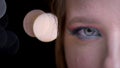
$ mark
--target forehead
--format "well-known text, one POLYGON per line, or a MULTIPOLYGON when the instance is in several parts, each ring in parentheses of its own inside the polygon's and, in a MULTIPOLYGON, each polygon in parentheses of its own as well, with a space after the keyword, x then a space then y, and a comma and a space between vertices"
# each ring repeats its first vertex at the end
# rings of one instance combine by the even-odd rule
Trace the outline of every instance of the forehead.
POLYGON ((78 6, 78 7, 82 6, 80 7, 87 6, 91 6, 89 5, 94 6, 92 5, 96 6, 95 5, 108 6, 120 6, 120 0, 66 0, 67 5, 71 6, 69 5, 74 6, 78 6))
POLYGON ((70 10, 70 9, 82 11, 83 10, 89 10, 90 12, 90 9, 97 10, 104 10, 102 9, 106 10, 104 9, 109 10, 107 9, 114 11, 112 10, 116 11, 114 10, 120 10, 120 0, 66 0, 67 9, 70 10))
POLYGON ((100 10, 106 10, 104 9, 108 10, 117 11, 119 10, 120 12, 120 0, 66 0, 67 9, 69 10, 72 9, 74 11, 78 10, 77 11, 87 10, 91 11, 89 10, 95 10, 93 11, 97 10, 95 11, 100 10))
POLYGON ((83 17, 81 16, 88 17, 92 17, 98 19, 100 19, 105 20, 103 19, 108 20, 114 20, 114 21, 118 19, 120 20, 119 17, 120 19, 120 0, 66 0, 66 7, 67 15, 68 19, 70 19, 74 17, 83 17))

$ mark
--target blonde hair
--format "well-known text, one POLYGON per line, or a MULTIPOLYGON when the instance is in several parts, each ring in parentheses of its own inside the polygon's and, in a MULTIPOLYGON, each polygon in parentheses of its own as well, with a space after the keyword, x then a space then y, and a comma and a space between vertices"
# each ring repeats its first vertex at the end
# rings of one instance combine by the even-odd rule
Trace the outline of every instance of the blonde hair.
POLYGON ((67 68, 66 62, 65 61, 64 48, 64 37, 65 23, 65 17, 66 19, 65 15, 66 17, 65 8, 65 0, 52 0, 52 1, 51 5, 52 3, 51 9, 52 13, 54 13, 58 18, 58 23, 59 21, 58 26, 58 36, 56 42, 55 50, 56 62, 57 68, 67 68))

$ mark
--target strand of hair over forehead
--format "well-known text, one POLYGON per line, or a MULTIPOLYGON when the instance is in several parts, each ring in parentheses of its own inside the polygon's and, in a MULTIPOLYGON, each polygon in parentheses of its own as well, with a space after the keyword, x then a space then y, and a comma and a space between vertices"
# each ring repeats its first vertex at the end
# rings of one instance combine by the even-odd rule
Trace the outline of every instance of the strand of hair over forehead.
POLYGON ((65 5, 63 4, 65 4, 65 0, 52 0, 51 3, 51 8, 52 12, 56 14, 57 15, 59 15, 59 13, 63 13, 65 11, 64 7, 65 9, 65 5))
POLYGON ((59 21, 58 25, 58 29, 59 33, 58 31, 58 37, 56 41, 56 49, 55 47, 56 51, 55 49, 56 54, 55 52, 56 56, 56 60, 57 68, 67 68, 67 66, 65 62, 65 59, 63 49, 64 51, 63 46, 60 45, 62 45, 63 37, 63 29, 65 29, 61 27, 64 27, 65 23, 64 24, 65 20, 65 0, 52 0, 52 2, 51 9, 54 14, 58 17, 58 23, 59 21))

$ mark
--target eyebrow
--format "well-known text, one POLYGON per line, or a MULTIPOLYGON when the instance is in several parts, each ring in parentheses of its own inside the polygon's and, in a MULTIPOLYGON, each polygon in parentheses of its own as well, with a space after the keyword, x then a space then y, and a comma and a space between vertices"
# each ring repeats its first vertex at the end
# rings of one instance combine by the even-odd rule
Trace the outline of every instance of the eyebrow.
POLYGON ((85 17, 76 17, 74 18, 68 22, 69 24, 76 23, 91 24, 99 24, 101 22, 99 20, 91 18, 85 17))

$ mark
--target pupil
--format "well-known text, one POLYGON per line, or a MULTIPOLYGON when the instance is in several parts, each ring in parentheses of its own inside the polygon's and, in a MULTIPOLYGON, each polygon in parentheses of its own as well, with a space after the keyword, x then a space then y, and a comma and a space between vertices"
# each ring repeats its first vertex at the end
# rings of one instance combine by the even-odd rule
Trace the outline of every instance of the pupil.
POLYGON ((88 28, 87 31, 88 32, 92 32, 92 30, 88 28))

